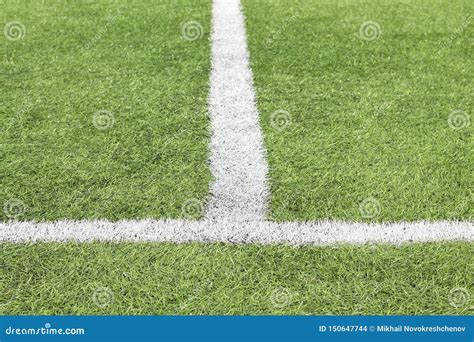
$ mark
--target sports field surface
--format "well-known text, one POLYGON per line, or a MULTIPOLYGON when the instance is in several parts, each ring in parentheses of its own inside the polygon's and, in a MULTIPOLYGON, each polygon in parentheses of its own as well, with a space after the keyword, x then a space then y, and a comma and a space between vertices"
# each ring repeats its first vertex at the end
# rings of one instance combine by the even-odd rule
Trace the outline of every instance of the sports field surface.
POLYGON ((284 0, 264 1, 244 0, 249 45, 262 125, 265 135, 270 169, 271 197, 271 218, 279 221, 324 219, 393 221, 440 220, 466 220, 473 216, 472 198, 469 190, 472 184, 472 126, 457 130, 448 124, 449 115, 456 110, 468 112, 473 108, 472 85, 473 64, 472 60, 474 25, 467 25, 447 49, 441 44, 474 13, 473 2, 461 0, 447 2, 422 0, 404 1, 300 1, 284 0), (359 204, 370 198, 377 206, 377 215, 368 218, 359 211, 359 204))
POLYGON ((1 2, 4 39, 0 45, 0 126, 0 203, 0 314, 472 314, 474 235, 472 200, 472 74, 473 4, 468 1, 325 1, 255 0, 22 1, 1 2))
POLYGON ((0 286, 1 314, 244 314, 385 314, 472 314, 472 303, 466 305, 466 290, 472 286, 472 257, 472 244, 463 243, 407 245, 399 248, 385 245, 376 245, 361 247, 302 247, 243 245, 201 244, 56 244, 40 244, 30 245, 4 245, 3 250, 0 286))
MULTIPOLYGON (((0 197, 6 201, 12 198, 23 201, 25 209, 21 220, 51 221, 61 219, 106 219, 113 220, 149 217, 182 217, 182 207, 188 200, 203 201, 207 194, 211 175, 207 166, 209 133, 207 107, 210 63, 209 44, 204 43, 209 34, 211 7, 210 1, 45 1, 5 2, 0 15, 3 23, 17 17, 27 24, 25 38, 13 41, 5 39, 0 46, 1 64, 0 121, 2 128, 2 160, 0 167, 2 182, 0 197), (201 43, 187 41, 181 38, 180 24, 191 18, 198 20, 203 26, 201 43)), ((0 218, 7 220, 6 212, 2 211, 0 218)))

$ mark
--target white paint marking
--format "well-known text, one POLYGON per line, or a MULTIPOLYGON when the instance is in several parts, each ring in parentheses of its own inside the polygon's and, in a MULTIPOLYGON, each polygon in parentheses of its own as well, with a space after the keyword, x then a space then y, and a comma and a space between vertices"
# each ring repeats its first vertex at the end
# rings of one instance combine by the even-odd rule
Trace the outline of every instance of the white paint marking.
POLYGON ((267 181, 268 168, 262 133, 259 124, 259 115, 257 110, 249 59, 244 22, 239 0, 213 0, 212 61, 211 85, 209 104, 212 132, 210 166, 215 180, 211 185, 206 217, 211 221, 229 220, 239 222, 264 221, 269 193, 267 181))
POLYGON ((120 242, 125 241, 141 241, 183 243, 192 241, 203 242, 255 243, 268 244, 280 243, 294 245, 308 244, 315 245, 325 245, 339 243, 355 244, 376 243, 400 244, 410 242, 454 241, 474 241, 474 228, 472 222, 426 222, 369 224, 326 221, 302 223, 298 222, 278 223, 264 221, 269 192, 267 182, 268 169, 255 101, 243 19, 238 0, 214 0, 213 15, 213 34, 211 87, 209 100, 212 128, 211 155, 211 170, 216 179, 212 185, 206 221, 166 220, 137 220, 113 222, 103 221, 62 221, 46 223, 12 221, 0 223, 0 241, 19 242, 55 241, 59 242, 74 241, 79 242, 102 241, 120 242))
POLYGON ((22 222, 10 222, 0 223, 0 241, 19 242, 56 241, 60 242, 73 241, 79 242, 100 241, 122 242, 127 241, 141 241, 182 243, 194 241, 199 242, 215 242, 246 243, 304 245, 326 245, 340 243, 353 244, 358 245, 368 243, 385 243, 397 245, 410 242, 456 241, 474 241, 474 227, 472 222, 422 222, 379 224, 352 223, 327 221, 302 223, 296 222, 281 223, 267 222, 247 222, 223 221, 219 222, 203 221, 171 220, 156 221, 152 220, 133 220, 116 222, 100 221, 61 221, 50 223, 22 222))

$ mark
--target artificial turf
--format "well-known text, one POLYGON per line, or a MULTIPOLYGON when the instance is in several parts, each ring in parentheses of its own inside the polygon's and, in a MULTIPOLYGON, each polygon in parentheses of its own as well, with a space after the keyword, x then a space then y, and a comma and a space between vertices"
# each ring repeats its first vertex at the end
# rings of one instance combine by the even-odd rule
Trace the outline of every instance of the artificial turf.
POLYGON ((252 66, 270 168, 271 200, 270 218, 279 221, 330 219, 366 221, 469 220, 473 215, 472 196, 469 190, 472 183, 472 126, 470 120, 473 108, 472 86, 473 60, 473 22, 474 3, 468 0, 440 1, 355 1, 243 0, 252 66), (368 30, 364 36, 359 33, 361 25, 369 21, 375 21, 380 27, 379 35, 368 30))
POLYGON ((468 298, 472 284, 473 262, 473 245, 466 243, 419 244, 398 247, 381 245, 322 247, 298 247, 246 245, 192 244, 177 245, 169 244, 58 244, 26 244, 22 245, 3 243, 0 247, 2 251, 0 286, 0 314, 260 314, 386 314, 472 314, 473 307, 468 298), (457 289, 464 291, 464 302, 450 302, 450 294, 457 289))
MULTIPOLYGON (((8 209, 0 211, 0 222, 12 218, 23 220, 89 219, 102 218, 113 220, 133 218, 187 217, 182 208, 189 200, 202 202, 206 197, 211 176, 207 164, 209 135, 207 105, 210 52, 209 35, 211 2, 207 0, 163 0, 39 1, 1 1, 0 22, 6 33, 0 37, 0 182, 0 204, 8 209), (22 39, 7 39, 7 26, 14 21, 20 22, 26 31, 22 39), (194 21, 202 26, 202 32, 188 32, 192 39, 183 39, 183 24, 194 21), (10 203, 20 203, 21 209, 8 213, 10 203)), ((11 37, 19 33, 12 30, 11 37)))
MULTIPOLYGON (((466 27, 443 51, 442 58, 435 59, 435 44, 461 25, 462 15, 473 12, 467 1, 454 1, 450 6, 437 2, 395 2, 263 1, 244 1, 250 48, 271 170, 272 218, 279 220, 330 218, 361 220, 358 204, 369 196, 380 202, 379 220, 443 219, 469 218, 469 127, 453 131, 446 122, 451 110, 472 110, 467 75, 473 67, 465 58, 472 48, 467 41, 473 27, 466 27), (378 20, 383 32, 378 40, 364 41, 357 37, 359 26, 364 20, 378 20), (291 124, 281 130, 270 125, 271 113, 279 109, 290 112, 291 124)), ((20 220, 41 220, 95 218, 179 217, 188 199, 204 200, 210 178, 207 166, 208 120, 206 108, 209 68, 210 1, 18 1, 2 3, 1 23, 20 21, 26 26, 25 38, 14 41, 4 40, 0 45, 0 122, 2 127, 0 157, 0 202, 18 198, 27 208, 20 220), (181 38, 181 23, 196 20, 203 26, 203 37, 192 41, 181 38), (93 125, 93 115, 101 109, 114 114, 114 126, 101 130, 93 125)), ((89 243, 84 244, 60 243, 15 244, 0 243, 0 314, 472 314, 472 302, 456 307, 448 300, 452 290, 472 288, 473 243, 414 244, 397 247, 383 245, 371 246, 299 247, 213 244, 89 243)), ((8 219, 2 210, 0 220, 8 219)))

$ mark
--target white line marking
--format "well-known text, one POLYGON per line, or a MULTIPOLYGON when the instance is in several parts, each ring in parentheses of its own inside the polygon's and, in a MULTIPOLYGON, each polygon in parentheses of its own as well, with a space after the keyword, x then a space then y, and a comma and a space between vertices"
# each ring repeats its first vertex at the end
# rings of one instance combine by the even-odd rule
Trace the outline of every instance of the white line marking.
POLYGON ((51 223, 19 222, 12 221, 0 224, 0 241, 19 242, 55 241, 64 242, 68 241, 85 242, 97 240, 114 242, 129 241, 141 241, 182 243, 194 241, 199 242, 220 242, 241 243, 280 244, 299 245, 305 244, 316 245, 324 245, 340 243, 354 244, 377 243, 385 243, 397 245, 410 242, 455 241, 474 241, 474 225, 470 222, 420 222, 380 224, 351 223, 326 221, 301 223, 295 222, 282 223, 266 222, 245 222, 223 221, 219 222, 203 221, 169 220, 133 220, 116 222, 100 221, 60 221, 51 223))
POLYGON ((299 222, 277 223, 264 221, 269 192, 267 182, 268 167, 266 161, 262 135, 259 125, 247 48, 243 17, 239 5, 239 0, 214 0, 213 15, 213 25, 212 72, 211 76, 210 105, 212 131, 211 151, 211 167, 215 180, 212 185, 206 221, 168 220, 135 220, 114 222, 102 221, 62 221, 46 223, 12 221, 0 223, 0 241, 16 242, 55 241, 61 242, 72 241, 81 242, 96 241, 145 241, 181 243, 194 241, 201 242, 219 242, 272 244, 279 243, 295 245, 307 244, 324 245, 339 243, 355 244, 378 243, 400 244, 410 242, 455 241, 474 241, 474 228, 472 222, 426 222, 369 224, 326 221, 303 223, 299 222))
POLYGON ((212 132, 210 165, 215 181, 211 184, 206 217, 211 221, 229 220, 234 221, 261 221, 265 219, 269 192, 267 181, 268 168, 262 133, 259 124, 259 116, 256 106, 248 53, 244 22, 239 0, 213 0, 212 61, 211 82, 209 104, 212 132))

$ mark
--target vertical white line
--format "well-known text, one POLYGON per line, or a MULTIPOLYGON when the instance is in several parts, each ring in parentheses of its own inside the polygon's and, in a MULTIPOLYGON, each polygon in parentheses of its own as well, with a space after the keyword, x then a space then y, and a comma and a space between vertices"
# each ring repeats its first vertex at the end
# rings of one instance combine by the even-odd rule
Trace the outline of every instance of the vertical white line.
POLYGON ((212 133, 211 148, 211 170, 215 179, 211 186, 206 218, 212 221, 261 221, 265 219, 269 191, 267 181, 268 168, 262 132, 259 125, 259 120, 250 66, 244 22, 239 0, 213 0, 212 62, 209 105, 210 109, 212 133))

